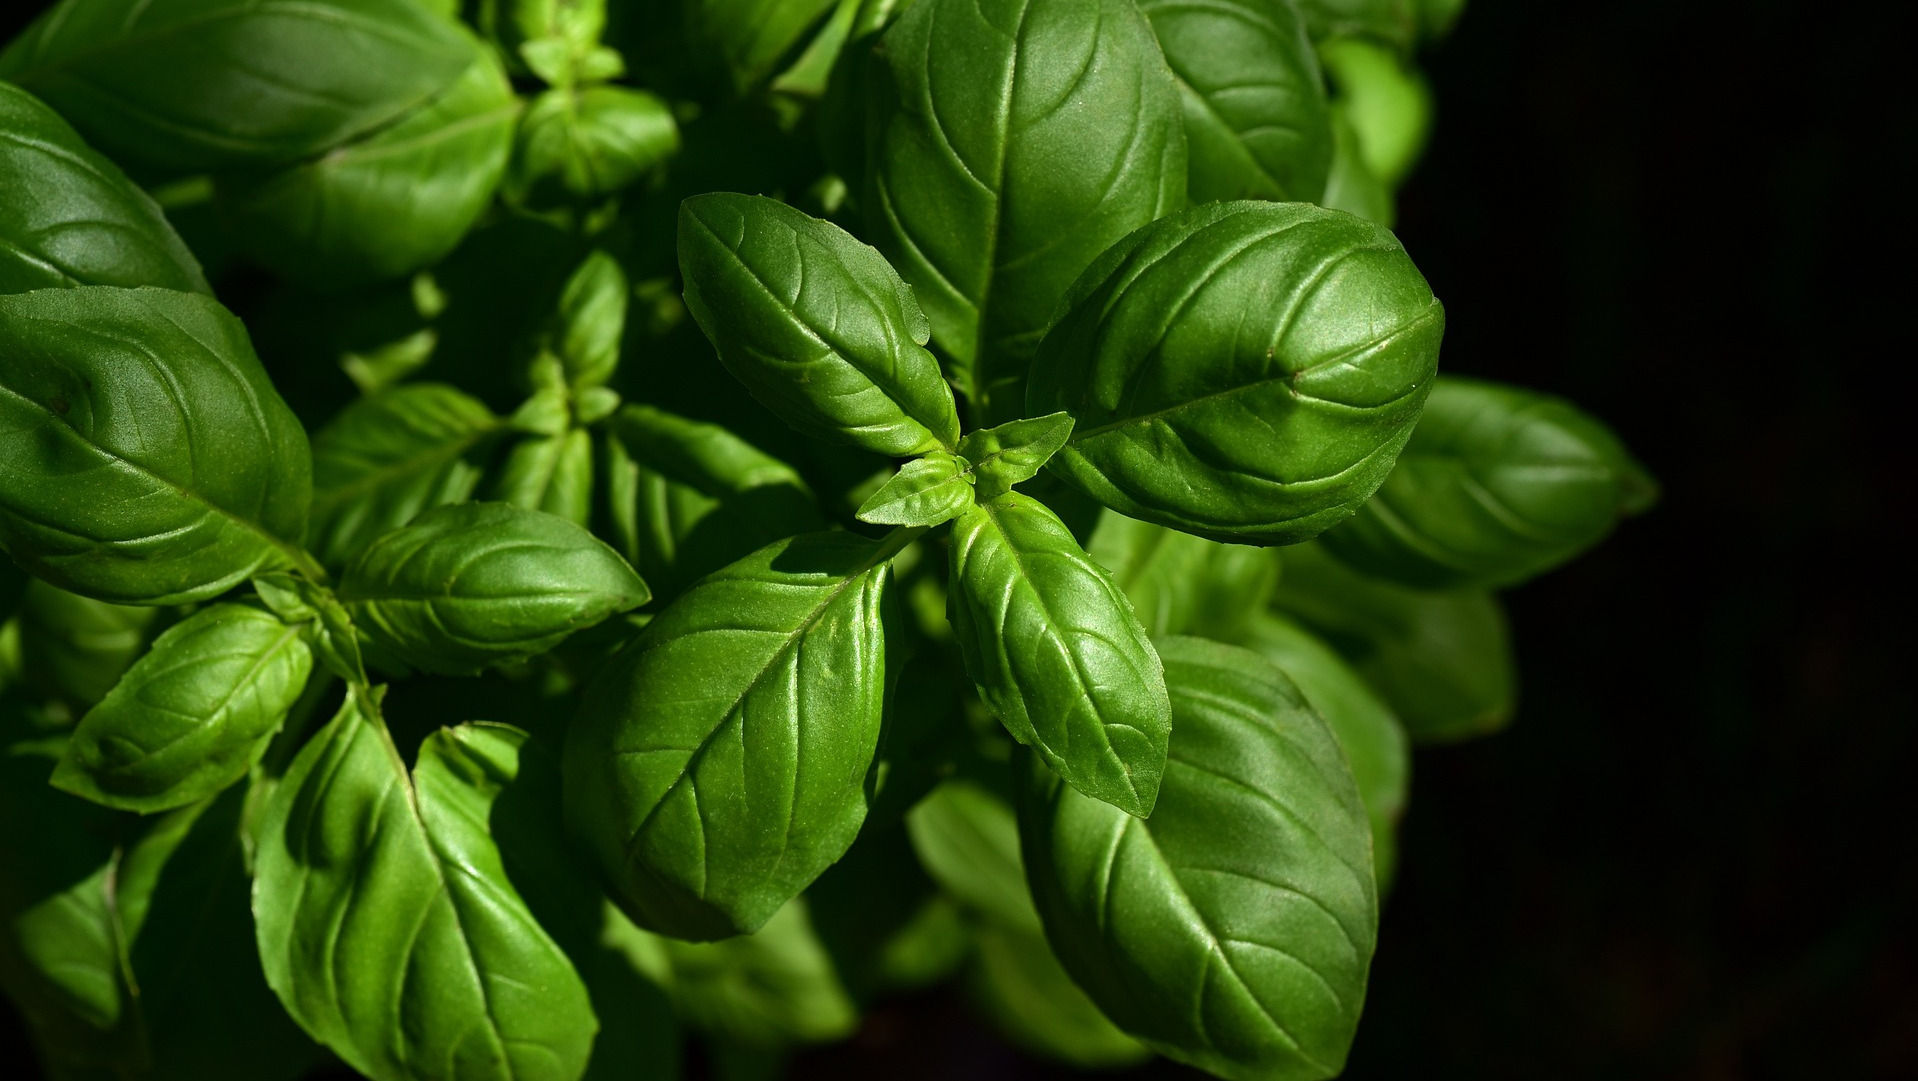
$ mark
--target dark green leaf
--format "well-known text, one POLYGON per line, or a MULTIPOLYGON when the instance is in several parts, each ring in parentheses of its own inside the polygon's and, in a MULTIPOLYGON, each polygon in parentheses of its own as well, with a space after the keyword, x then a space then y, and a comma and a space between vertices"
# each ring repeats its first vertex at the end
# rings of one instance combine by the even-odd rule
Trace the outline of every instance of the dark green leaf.
POLYGON ((1108 511, 1102 512, 1087 544, 1088 555, 1108 570, 1127 597, 1150 635, 1194 634, 1225 641, 1265 604, 1278 580, 1279 560, 1271 549, 1219 543, 1108 511))
POLYGON ((974 914, 998 926, 1037 935, 1041 930, 1021 861, 1018 826, 1010 801, 972 779, 955 779, 944 782, 910 811, 905 820, 914 851, 923 867, 944 892, 974 914))
POLYGON ((957 907, 937 889, 916 861, 904 822, 885 818, 877 805, 852 848, 805 891, 804 896, 818 937, 833 959, 835 969, 854 999, 863 1004, 890 993, 919 989, 953 975, 971 946, 957 907))
POLYGON ((487 825, 494 790, 450 735, 430 736, 411 779, 382 723, 352 702, 304 748, 271 798, 261 830, 254 895, 259 948, 269 982, 298 1023, 361 1072, 384 1080, 459 1078, 572 1081, 584 1071, 596 1026, 585 988, 570 962, 532 916, 508 881, 487 825))
POLYGON ((305 432, 269 382, 239 321, 208 297, 165 290, 87 286, 0 297, 0 338, 6 353, 0 376, 0 542, 26 570, 59 586, 103 599, 152 605, 210 599, 257 572, 308 562, 300 550, 311 492, 311 459, 305 432))
POLYGON ((1176 86, 1145 20, 1128 0, 919 0, 882 37, 872 95, 872 150, 864 208, 874 236, 916 291, 960 387, 989 422, 1018 416, 1026 367, 1067 287, 1108 245, 1185 202, 1185 145, 1176 86))
POLYGON ((1064 446, 1073 428, 1073 421, 1069 414, 1061 412, 1042 417, 1012 421, 989 429, 977 430, 967 434, 960 443, 960 453, 970 465, 978 486, 978 499, 983 500, 994 498, 1036 475, 1050 457, 1064 446))
POLYGON ((620 347, 633 290, 619 262, 603 250, 594 250, 568 278, 560 297, 553 346, 563 365, 570 386, 576 389, 598 387, 612 378, 620 358, 620 347))
POLYGON ((805 899, 797 897, 774 913, 757 932, 713 943, 692 943, 650 934, 629 924, 615 939, 639 969, 666 986, 675 1008, 688 1025, 710 1036, 712 1046, 732 1044, 759 1051, 777 1050, 793 1044, 829 1042, 845 1038, 858 1026, 859 1014, 813 929, 805 899))
POLYGON ((1055 515, 1036 500, 1010 493, 968 510, 952 527, 949 605, 954 633, 980 695, 1018 741, 1034 748, 1048 765, 1078 789, 1141 817, 1150 813, 1158 790, 1170 720, 1161 666, 1133 609, 1109 575, 1090 559, 1055 515))
POLYGON ((1112 1069, 1136 1064, 1151 1056, 1148 1049, 1113 1025, 1064 970, 1042 933, 989 924, 974 928, 974 961, 967 976, 971 1000, 1012 1043, 1028 1052, 1081 1069, 1112 1069))
POLYGON ((1122 513, 1219 540, 1261 544, 1296 544, 1348 516, 1379 486, 1414 425, 1435 374, 1444 311, 1394 236, 1376 225, 1309 205, 1242 202, 1208 205, 1159 221, 1113 248, 1074 285, 1067 312, 1047 336, 1033 369, 1028 404, 1033 412, 1066 408, 1078 424, 1050 467, 1093 497, 1122 513))
POLYGON ((527 438, 518 443, 507 457, 494 488, 494 498, 528 509, 543 511, 584 526, 590 517, 593 486, 593 462, 591 437, 585 429, 574 428, 560 434, 527 438))
POLYGON ((819 529, 825 525, 814 496, 794 468, 754 447, 726 427, 690 420, 647 406, 629 405, 620 410, 613 423, 612 463, 606 471, 612 501, 614 542, 661 597, 672 597, 699 578, 791 532, 819 529))
POLYGON ((833 6, 837 0, 675 0, 684 10, 685 39, 704 69, 709 63, 730 76, 729 90, 741 96, 774 74, 784 59, 801 45, 806 35, 833 6))
POLYGON ((1261 615, 1245 631, 1242 643, 1271 661, 1295 683, 1308 702, 1326 722, 1344 750, 1371 823, 1375 871, 1382 888, 1391 879, 1396 827, 1406 801, 1410 764, 1406 736, 1395 715, 1335 651, 1289 618, 1270 613, 1261 615))
POLYGON ((1179 82, 1188 150, 1188 194, 1194 204, 1220 200, 1254 198, 1311 202, 1320 197, 1331 162, 1333 141, 1326 95, 1317 60, 1296 7, 1287 0, 1144 0, 1140 3, 1179 82))
POLYGON ((1498 587, 1514 584, 1568 560, 1604 538, 1621 515, 1643 509, 1656 487, 1609 429, 1563 400, 1511 387, 1451 377, 1439 379, 1422 418, 1387 481, 1354 518, 1324 535, 1325 548, 1357 568, 1404 584, 1426 588, 1498 587))
POLYGON ((118 605, 83 597, 31 579, 22 596, 20 627, 22 664, 25 678, 45 693, 75 708, 76 715, 104 698, 165 623, 153 607, 118 605))
POLYGON ((0 294, 75 284, 132 286, 151 285, 191 292, 210 293, 197 261, 166 220, 159 206, 105 157, 90 149, 60 116, 25 91, 0 82, 0 191, 33 194, 0 202, 0 294))
POLYGON ((1357 1023, 1376 937, 1378 910, 1366 813, 1337 740, 1283 675, 1250 651, 1198 639, 1176 638, 1161 644, 1174 706, 1174 734, 1159 805, 1150 819, 1140 820, 1077 794, 1034 767, 1018 810, 1030 881, 1047 933, 1066 969, 1117 1025, 1163 1054, 1233 1081, 1332 1077, 1341 1069, 1357 1023))
POLYGON ((1482 591, 1420 591, 1381 581, 1351 569, 1313 545, 1287 551, 1284 577, 1274 603, 1338 650, 1394 710, 1415 742, 1441 742, 1482 736, 1505 726, 1511 718, 1517 690, 1509 628, 1496 599, 1482 591))
POLYGON ((681 141, 668 103, 649 93, 616 86, 592 86, 579 89, 554 88, 541 94, 528 106, 520 125, 506 190, 513 201, 541 206, 610 196, 632 185, 676 153, 681 141))
POLYGON ((705 578, 661 612, 603 672, 568 734, 566 766, 569 819, 586 836, 617 902, 641 925, 684 939, 711 939, 755 930, 849 848, 868 810, 868 776, 877 748, 885 693, 886 629, 882 615, 889 577, 885 548, 845 534, 822 532, 775 543, 705 578))
POLYGON ((974 478, 965 460, 941 451, 934 451, 905 465, 858 508, 857 518, 868 523, 924 527, 941 524, 962 513, 974 503, 974 478))
POLYGON ((117 160, 164 172, 201 172, 237 165, 282 162, 319 153, 395 119, 440 91, 472 61, 476 46, 453 23, 415 4, 385 0, 62 0, 0 54, 0 76, 28 88, 64 115, 98 148, 117 160))
POLYGON ((955 404, 935 358, 923 348, 929 329, 912 292, 879 254, 837 227, 767 198, 715 192, 685 201, 679 214, 679 264, 685 280, 687 307, 715 346, 723 363, 758 399, 800 430, 894 457, 955 448, 960 434, 955 404))
POLYGON ((277 172, 222 178, 218 198, 248 250, 281 274, 322 285, 360 284, 399 277, 439 261, 461 241, 488 206, 507 166, 519 104, 491 52, 476 50, 466 71, 434 98, 374 133, 277 172))
POLYGON ((382 661, 431 672, 462 674, 546 652, 572 633, 644 603, 650 596, 644 583, 615 552, 578 525, 550 514, 497 503, 467 503, 433 509, 372 543, 346 571, 336 592, 359 628, 382 661))
POLYGON ((472 455, 502 424, 483 403, 448 385, 417 384, 397 387, 354 403, 314 436, 313 550, 327 566, 341 566, 377 537, 403 525, 427 509, 468 499, 482 474, 472 455))
POLYGON ((214 794, 244 777, 303 690, 313 659, 299 629, 285 624, 271 614, 245 605, 221 604, 204 609, 166 631, 96 707, 88 712, 70 739, 52 783, 57 787, 110 807, 149 813, 187 805, 214 794))

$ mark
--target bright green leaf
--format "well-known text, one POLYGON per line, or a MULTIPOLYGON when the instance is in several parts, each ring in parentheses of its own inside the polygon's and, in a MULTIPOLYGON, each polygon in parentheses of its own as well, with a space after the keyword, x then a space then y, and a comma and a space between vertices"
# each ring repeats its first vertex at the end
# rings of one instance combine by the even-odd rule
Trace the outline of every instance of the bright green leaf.
POLYGON ((1127 596, 1149 634, 1155 637, 1178 634, 1194 634, 1226 641, 1264 605, 1279 577, 1278 555, 1270 549, 1219 543, 1105 510, 1100 515, 1086 547, 1093 560, 1107 569, 1127 596))
POLYGON ((960 454, 970 464, 978 486, 978 499, 983 500, 994 498, 1036 475, 1048 460, 1064 446, 1073 428, 1071 415, 1061 412, 1041 417, 1013 421, 991 428, 969 432, 960 442, 960 454))
POLYGON ((979 694, 1017 740, 1036 749, 1047 764, 1078 789, 1141 817, 1152 812, 1163 766, 1170 718, 1160 663, 1133 609, 1108 574, 1087 556, 1056 516, 1036 500, 1010 493, 966 511, 952 526, 949 605, 954 633, 979 694))
POLYGON ((585 526, 590 515, 593 486, 593 461, 591 436, 585 429, 575 428, 557 435, 526 438, 515 445, 503 464, 492 492, 495 499, 528 509, 543 511, 585 526))
POLYGON ((723 363, 762 402, 800 430, 895 457, 957 446, 960 429, 955 404, 934 357, 923 348, 929 330, 912 292, 876 251, 834 226, 771 199, 716 192, 686 200, 679 214, 679 262, 686 284, 686 306, 714 344, 723 363))
POLYGON ((973 477, 965 460, 941 451, 934 451, 908 463, 860 506, 856 516, 862 521, 878 524, 925 527, 941 524, 957 516, 974 504, 973 477))
POLYGON ((506 187, 508 198, 517 203, 544 206, 605 197, 629 188, 676 153, 681 141, 669 104, 652 94, 619 86, 592 86, 578 89, 553 88, 534 98, 522 117, 506 187))
POLYGON ((85 286, 0 297, 0 340, 7 350, 0 374, 0 542, 27 571, 68 589, 107 600, 149 604, 183 603, 215 597, 254 573, 306 562, 300 550, 312 488, 311 457, 305 432, 272 386, 238 320, 208 297, 165 290, 85 286))
POLYGON ((269 613, 245 605, 221 604, 204 609, 165 631, 98 705, 89 711, 71 737, 52 784, 103 805, 149 813, 184 806, 214 794, 244 777, 301 693, 312 666, 312 656, 299 631, 269 613))
POLYGON ((866 207, 871 234, 915 290, 958 385, 988 422, 1018 416, 1026 367, 1067 287, 1107 246, 1185 202, 1185 144, 1177 89, 1146 21, 1128 0, 918 0, 882 37, 873 87, 866 207))
POLYGON ((1287 678, 1253 652, 1198 639, 1174 638, 1161 644, 1174 706, 1173 740, 1158 807, 1150 819, 1135 819, 1056 782, 1035 766, 1018 810, 1028 871, 1046 932, 1066 970, 1118 1026, 1163 1054, 1232 1081, 1327 1078, 1339 1073, 1357 1025, 1376 939, 1378 908, 1365 810, 1338 742, 1287 678))
POLYGON ((336 593, 372 647, 369 659, 446 674, 461 674, 543 653, 574 632, 644 603, 650 596, 644 583, 615 552, 578 525, 557 516, 498 503, 468 503, 434 509, 375 541, 347 568, 336 593))
POLYGON ((845 852, 864 821, 886 690, 887 633, 883 613, 889 577, 885 548, 846 534, 819 532, 775 543, 703 579, 661 612, 603 672, 569 731, 565 764, 569 818, 587 840, 616 901, 641 925, 683 939, 711 939, 752 932, 845 852))
POLYGON ((1027 885, 1020 854, 1018 826, 1010 801, 975 780, 958 778, 944 782, 909 811, 905 822, 918 860, 942 891, 969 910, 996 925, 1037 935, 1041 927, 1027 885))
POLYGON ((1444 309, 1391 233, 1345 214, 1296 203, 1238 202, 1206 205, 1154 223, 1112 249, 1074 285, 1066 313, 1048 334, 1033 369, 1028 405, 1035 412, 1066 408, 1078 421, 1070 441, 1049 466, 1091 496, 1119 512, 1225 542, 1296 544, 1350 515, 1382 481, 1416 421, 1436 370, 1444 309))

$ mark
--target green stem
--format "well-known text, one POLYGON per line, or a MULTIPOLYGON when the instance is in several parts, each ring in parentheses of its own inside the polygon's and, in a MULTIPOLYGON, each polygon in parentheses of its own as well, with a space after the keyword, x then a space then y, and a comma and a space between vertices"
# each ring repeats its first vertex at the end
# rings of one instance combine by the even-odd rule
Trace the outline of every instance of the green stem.
POLYGON ((869 567, 888 562, 899 554, 909 544, 931 528, 926 526, 902 527, 894 529, 881 540, 880 545, 866 565, 869 567))

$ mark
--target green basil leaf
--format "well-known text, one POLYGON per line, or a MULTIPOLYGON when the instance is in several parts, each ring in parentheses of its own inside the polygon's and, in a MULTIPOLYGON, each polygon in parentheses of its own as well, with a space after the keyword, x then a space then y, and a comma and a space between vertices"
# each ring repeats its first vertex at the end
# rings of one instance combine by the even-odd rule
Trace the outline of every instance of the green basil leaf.
POLYGON ((792 532, 821 529, 825 524, 814 496, 794 468, 758 449, 723 426, 689 420, 649 406, 627 405, 616 414, 607 477, 613 501, 615 544, 661 597, 673 597, 696 580, 792 532))
POLYGON ((433 509, 374 542, 347 568, 336 593, 372 648, 368 658, 443 674, 463 674, 544 653, 573 633, 646 602, 650 595, 644 583, 614 551, 578 525, 553 515, 498 503, 467 503, 433 509))
POLYGON ((103 810, 79 803, 45 783, 59 752, 59 737, 45 738, 34 731, 41 726, 12 703, 0 701, 0 817, 22 826, 0 832, 0 987, 19 1009, 49 1070, 63 1076, 91 1069, 103 1076, 123 1076, 143 1058, 138 1001, 127 956, 130 935, 115 897, 115 883, 122 859, 118 823, 103 810))
POLYGON ((994 925, 1039 935, 1041 927, 1033 905, 1020 855, 1018 826, 1010 801, 970 778, 944 781, 907 813, 906 828, 921 866, 948 896, 994 925))
POLYGON ((265 611, 239 604, 220 604, 204 609, 165 631, 98 705, 89 711, 71 737, 52 782, 58 788, 111 807, 148 813, 184 806, 214 794, 244 777, 301 693, 312 668, 312 656, 299 631, 265 611))
POLYGON ((1050 767, 1081 791, 1141 817, 1150 813, 1158 790, 1170 720, 1161 665, 1134 611, 1110 576, 1087 556, 1056 516, 1038 501, 1010 493, 966 511, 952 527, 949 601, 952 625, 968 670, 982 698, 1019 742, 1034 748, 1050 767))
POLYGON ((679 214, 679 258, 688 309, 713 343, 723 364, 761 401, 800 431, 892 456, 908 456, 957 445, 960 430, 955 404, 934 357, 923 348, 929 329, 912 292, 878 253, 835 226, 765 197, 718 193, 687 199, 679 214))
POLYGON ((1158 807, 1150 819, 1135 819, 1068 789, 1034 768, 1018 809, 1032 890, 1048 936, 1068 972, 1118 1026, 1166 1056, 1230 1079, 1331 1078, 1342 1066, 1357 1024, 1376 938, 1378 911, 1366 814, 1338 742, 1287 678, 1250 651, 1198 639, 1174 638, 1161 644, 1174 711, 1173 740, 1158 807))
POLYGON ((20 616, 22 669, 27 679, 43 692, 82 712, 105 697, 165 624, 153 607, 117 605, 77 595, 31 578, 23 592, 20 616))
POLYGON ((1382 889, 1390 879, 1394 861, 1396 825, 1405 805, 1411 765, 1406 736, 1395 714, 1348 664, 1332 648, 1290 619, 1270 613, 1261 615, 1245 631, 1242 644, 1270 660, 1294 682, 1309 703, 1326 722, 1344 750, 1372 828, 1375 873, 1382 889))
POLYGON ((617 367, 633 289, 618 261, 603 250, 595 250, 583 260, 567 281, 560 296, 554 345, 571 387, 577 390, 600 387, 612 377, 617 367))
POLYGON ((207 297, 165 290, 85 286, 0 297, 0 342, 6 342, 6 365, 0 372, 0 541, 24 569, 61 587, 107 600, 151 604, 181 603, 214 597, 255 573, 299 564, 311 487, 311 460, 306 434, 263 372, 240 322, 207 297))
POLYGON ((1147 632, 1154 637, 1177 634, 1194 634, 1226 641, 1262 608, 1278 581, 1279 561, 1272 549, 1222 544, 1103 510, 1087 544, 1088 554, 1111 574, 1130 601, 1147 632))
POLYGON ((1067 974, 1041 932, 987 924, 974 928, 974 958, 966 982, 970 999, 1010 1042, 1030 1053, 1084 1070, 1111 1069, 1135 1065, 1150 1057, 1150 1050, 1112 1024, 1067 974))
POLYGON ((478 1078, 571 1081, 584 1071, 597 1025, 584 987, 572 965, 532 916, 509 882, 487 828, 493 795, 471 775, 471 762, 441 734, 427 738, 411 779, 382 722, 364 711, 356 698, 302 750, 271 797, 261 829, 254 892, 257 938, 268 981, 296 1021, 356 1070, 381 1079, 478 1078))
POLYGON ((834 6, 837 0, 677 0, 683 11, 685 40, 696 55, 699 69, 723 71, 730 76, 729 90, 742 96, 778 71, 784 58, 799 48, 808 33, 834 6))
POLYGON ((1344 37, 1369 37, 1403 49, 1409 47, 1417 30, 1421 0, 1297 0, 1297 5, 1303 14, 1314 41, 1344 37))
POLYGON ((970 464, 978 486, 979 500, 990 499, 1035 476, 1048 460, 1064 446, 1073 428, 1071 415, 1061 412, 1042 417, 1012 421, 995 427, 968 433, 960 442, 960 453, 970 464))
POLYGON ((1298 10, 1286 0, 1142 0, 1139 6, 1151 24, 1180 88, 1188 150, 1188 193, 1192 203, 1251 198, 1314 202, 1322 193, 1332 157, 1333 141, 1328 104, 1319 66, 1298 10))
POLYGON ((918 0, 882 37, 872 101, 871 148, 865 208, 871 234, 913 287, 959 386, 988 422, 1018 415, 1026 369, 1060 299, 1075 278, 1108 246, 1185 201, 1185 144, 1177 89, 1147 23, 1129 0, 918 0))
POLYGON ((1436 371, 1444 310, 1391 233, 1350 216, 1303 204, 1240 202, 1207 205, 1154 223, 1106 253, 1074 286, 1066 314, 1047 336, 1032 372, 1028 405, 1035 412, 1066 408, 1078 421, 1070 441, 1049 466, 1089 495, 1124 514, 1227 542, 1296 544, 1348 516, 1379 486, 1415 423, 1436 371))
POLYGON ((856 516, 864 522, 920 527, 934 526, 954 518, 974 504, 973 477, 965 461, 946 452, 934 451, 905 465, 859 507, 856 516))
POLYGON ((440 91, 472 61, 476 45, 451 22, 416 4, 376 0, 62 0, 0 53, 0 76, 32 91, 70 120, 91 143, 113 158, 158 171, 187 173, 311 156, 392 121, 440 91))
POLYGON ((489 205, 507 166, 519 104, 496 58, 477 48, 467 69, 436 97, 377 131, 298 164, 267 174, 231 174, 218 181, 218 200, 247 249, 279 273, 304 281, 332 286, 368 283, 400 277, 439 261, 461 241, 489 205))
POLYGON ((438 384, 411 384, 389 389, 354 403, 314 436, 313 550, 325 565, 337 567, 361 552, 373 539, 409 522, 424 510, 465 500, 472 494, 483 471, 473 457, 485 441, 501 429, 501 423, 483 403, 452 387, 438 384))
POLYGON ((533 99, 522 117, 506 186, 507 198, 517 203, 541 206, 606 197, 630 187, 677 152, 681 139, 669 105, 653 94, 618 86, 591 86, 577 89, 553 88, 533 99))
POLYGON ((1509 628, 1497 600, 1489 594, 1473 590, 1433 592, 1406 588, 1355 572, 1314 545, 1287 551, 1284 577, 1273 603, 1331 644, 1393 708, 1414 742, 1444 742, 1481 736, 1502 729, 1511 719, 1516 697, 1516 676, 1509 628))
POLYGON ((0 82, 0 190, 33 193, 33 198, 13 198, 0 205, 0 294, 76 284, 127 286, 153 285, 187 292, 211 293, 199 265, 151 197, 133 183, 110 160, 89 148, 59 115, 23 90, 0 82))
POLYGON ((1334 154, 1324 193, 1318 201, 1325 208, 1349 213, 1388 228, 1394 224, 1396 212, 1395 190, 1378 177, 1365 162, 1358 135, 1342 107, 1335 103, 1333 109, 1334 154))
POLYGON ((631 936, 644 936, 644 949, 652 955, 643 969, 657 973, 677 1011, 689 1025, 711 1037, 711 1045, 740 1044, 755 1050, 778 1050, 793 1044, 832 1042, 849 1036, 858 1026, 859 1014, 814 930, 805 898, 795 898, 772 915, 757 932, 711 943, 690 943, 631 929, 631 936))
POLYGON ((830 171, 854 184, 866 174, 866 112, 874 73, 872 64, 874 47, 880 36, 913 0, 857 0, 843 45, 835 60, 814 115, 822 155, 830 171))
POLYGON ((590 844, 615 899, 641 925, 682 939, 712 939, 754 930, 848 850, 867 813, 869 775, 877 748, 886 688, 888 566, 881 546, 844 534, 819 532, 775 543, 705 578, 661 612, 602 673, 568 734, 566 765, 569 818, 590 844))
POLYGON ((585 429, 575 428, 561 434, 524 439, 516 445, 506 459, 493 491, 496 499, 532 510, 544 511, 584 526, 590 518, 593 481, 592 439, 585 429))
POLYGON ((1439 379, 1420 422, 1386 482, 1354 518, 1325 534, 1324 547, 1361 571, 1422 588, 1500 587, 1517 583, 1564 562, 1600 541, 1622 516, 1648 504, 1656 487, 1608 428, 1563 400, 1508 386, 1451 377, 1439 379))
POLYGON ((1363 39, 1345 38, 1322 43, 1318 50, 1341 113, 1351 123, 1358 151, 1368 171, 1390 189, 1403 181, 1417 161, 1430 134, 1433 109, 1430 90, 1418 72, 1393 51, 1363 39))

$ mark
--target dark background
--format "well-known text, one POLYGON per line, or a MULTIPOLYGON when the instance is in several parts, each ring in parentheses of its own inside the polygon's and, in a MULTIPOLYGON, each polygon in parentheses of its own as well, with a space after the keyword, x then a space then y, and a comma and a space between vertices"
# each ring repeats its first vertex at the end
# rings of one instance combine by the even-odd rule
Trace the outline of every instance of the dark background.
MULTIPOLYGON (((1894 666, 1914 659, 1889 593, 1906 576, 1911 545, 1891 508, 1914 492, 1902 440, 1913 421, 1893 397, 1894 374, 1914 361, 1908 284, 1897 279, 1913 237, 1909 175, 1910 97, 1882 90, 1909 39, 1882 18, 1903 5, 1774 2, 1569 4, 1534 0, 1473 0, 1452 38, 1425 56, 1440 108, 1433 145, 1403 193, 1398 233, 1449 308, 1444 367, 1562 393, 1611 423, 1664 483, 1664 502, 1589 556, 1510 595, 1523 683, 1515 726, 1491 740, 1418 752, 1397 884, 1386 905, 1369 1000, 1347 1078, 1841 1079, 1918 1077, 1918 896, 1912 806, 1902 799, 1916 748, 1910 684, 1894 685, 1894 666)), ((857 1040, 801 1059, 798 1077, 1050 1078, 1052 1072, 1016 1057, 946 996, 883 1005, 857 1040)), ((1198 1076, 1162 1063, 1122 1077, 1198 1076)), ((11 1017, 0 1017, 0 1045, 19 1038, 11 1017)), ((0 31, 27 17, 6 4, 0 31)))

